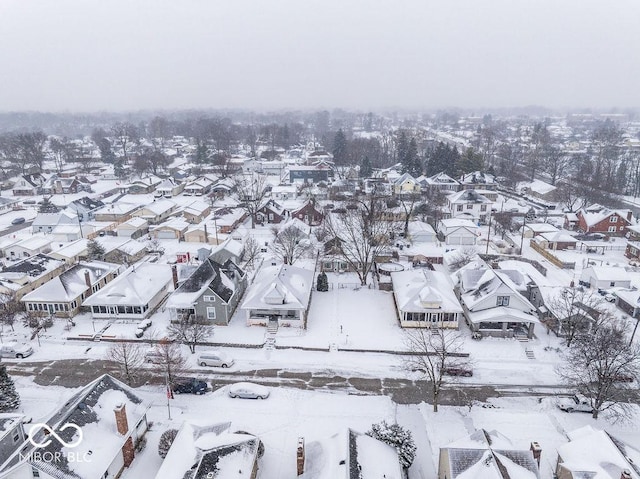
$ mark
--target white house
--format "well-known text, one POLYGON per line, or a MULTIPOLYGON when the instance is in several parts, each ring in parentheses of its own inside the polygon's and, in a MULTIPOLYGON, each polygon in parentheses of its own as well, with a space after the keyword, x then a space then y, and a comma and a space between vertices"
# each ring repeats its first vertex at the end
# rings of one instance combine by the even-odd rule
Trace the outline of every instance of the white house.
POLYGON ((632 445, 612 436, 607 432, 587 425, 568 433, 569 442, 558 447, 558 456, 555 474, 560 479, 579 479, 583 478, 606 479, 640 479, 640 449, 632 445))
POLYGON ((391 273, 394 296, 401 327, 432 327, 457 329, 459 320, 462 316, 463 310, 453 290, 452 284, 443 273, 424 269, 415 269, 391 273))
POLYGON ((134 217, 130 219, 119 224, 115 228, 118 236, 133 238, 138 238, 149 232, 149 224, 144 218, 140 217, 134 217))
POLYGON ((306 319, 309 306, 314 277, 314 271, 289 265, 264 266, 258 273, 252 285, 248 288, 241 309, 246 311, 247 325, 265 325, 272 323, 302 328, 306 327, 306 319))
POLYGON ((487 223, 491 212, 492 201, 474 189, 466 189, 446 196, 446 207, 451 218, 461 217, 482 223, 487 223))
POLYGON ((31 236, 20 241, 6 248, 5 253, 6 257, 11 260, 17 260, 43 253, 48 253, 51 249, 51 241, 43 236, 31 236))
POLYGON ((459 280, 458 288, 460 300, 469 326, 475 332, 479 332, 485 336, 508 337, 517 336, 532 339, 535 324, 539 323, 535 308, 518 290, 520 286, 514 283, 509 274, 502 270, 493 270, 482 264, 478 267, 474 266, 463 269, 457 273, 459 280))
POLYGON ((475 245, 478 237, 478 226, 473 222, 466 219, 450 218, 439 221, 438 226, 438 233, 440 233, 444 236, 445 244, 454 246, 465 245, 475 245))
POLYGON ((408 231, 409 239, 414 243, 422 243, 426 242, 430 243, 436 241, 436 232, 430 224, 420 221, 410 221, 408 224, 408 231))
POLYGON ((84 301, 83 306, 90 307, 93 319, 142 319, 148 316, 174 288, 173 275, 169 265, 163 264, 142 263, 131 267, 107 285, 84 301))
POLYGON ((58 225, 72 225, 79 226, 78 218, 74 213, 60 212, 58 213, 39 213, 34 220, 31 226, 33 233, 43 232, 44 233, 51 233, 58 225))
POLYGON ((580 279, 580 283, 595 289, 604 289, 613 287, 620 288, 629 288, 631 284, 631 278, 625 269, 621 267, 607 266, 591 266, 583 270, 580 279))

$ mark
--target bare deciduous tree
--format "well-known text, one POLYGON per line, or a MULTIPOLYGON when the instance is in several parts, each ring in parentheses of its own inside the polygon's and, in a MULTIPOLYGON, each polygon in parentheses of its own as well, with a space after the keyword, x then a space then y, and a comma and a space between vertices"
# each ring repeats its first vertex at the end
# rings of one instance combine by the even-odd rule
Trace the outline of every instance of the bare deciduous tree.
POLYGON ((576 337, 571 346, 562 354, 562 361, 557 369, 557 373, 567 385, 589 399, 593 418, 597 419, 601 412, 608 411, 618 418, 626 418, 630 415, 629 392, 634 387, 632 383, 640 378, 640 346, 635 343, 630 343, 623 325, 618 322, 609 322, 605 325, 601 325, 590 334, 583 334, 576 337))
POLYGON ((186 359, 182 353, 180 346, 180 344, 168 338, 163 338, 154 346, 154 352, 158 354, 159 359, 157 363, 161 367, 164 374, 169 385, 174 385, 179 376, 185 371, 187 363, 186 359))
POLYGON ((266 176, 256 173, 242 175, 237 175, 233 177, 233 184, 236 190, 240 202, 240 206, 247 212, 251 219, 251 226, 255 229, 256 215, 268 193, 266 181, 266 176))
POLYGON ((261 248, 257 240, 250 235, 245 242, 244 247, 243 260, 245 260, 247 268, 251 269, 255 266, 255 262, 259 256, 261 248))
POLYGON ((453 271, 455 271, 470 263, 472 261, 477 258, 478 254, 475 248, 471 247, 466 247, 456 251, 452 256, 449 261, 449 268, 453 271))
POLYGON ((14 332, 14 324, 19 313, 22 309, 20 302, 16 298, 14 294, 1 293, 0 296, 0 326, 8 325, 14 332))
POLYGON ((359 202, 340 212, 333 212, 326 219, 327 229, 332 237, 336 239, 336 250, 339 256, 346 261, 357 274, 362 286, 366 285, 368 276, 373 268, 375 258, 389 246, 392 222, 385 220, 382 215, 384 203, 372 197, 368 202, 359 202))
POLYGON ((273 247, 276 253, 282 260, 286 264, 293 264, 298 260, 305 256, 311 249, 310 244, 304 233, 294 226, 290 226, 280 229, 274 225, 272 232, 274 236, 273 247))
POLYGON ((555 324, 550 324, 557 334, 565 338, 566 344, 569 348, 579 334, 588 334, 604 321, 610 318, 602 297, 590 289, 570 287, 564 287, 561 292, 550 300, 547 307, 555 319, 555 324))
POLYGON ((206 341, 209 337, 213 335, 213 326, 207 323, 198 320, 192 317, 187 317, 187 318, 171 324, 167 328, 169 338, 175 341, 179 342, 188 346, 191 353, 194 354, 197 346, 198 345, 206 341))
POLYGON ((121 376, 128 385, 132 386, 139 374, 145 359, 143 350, 140 344, 132 342, 127 342, 123 341, 114 343, 110 346, 106 353, 106 359, 115 362, 120 369, 121 376))
POLYGON ((455 369, 462 371, 471 371, 471 365, 467 356, 461 355, 463 339, 459 331, 455 330, 435 330, 424 328, 416 328, 406 332, 405 343, 411 354, 404 361, 404 367, 409 371, 420 371, 428 381, 431 389, 431 399, 433 403, 433 411, 437 413, 441 393, 443 388, 458 376, 447 376, 447 370, 451 371, 455 369))

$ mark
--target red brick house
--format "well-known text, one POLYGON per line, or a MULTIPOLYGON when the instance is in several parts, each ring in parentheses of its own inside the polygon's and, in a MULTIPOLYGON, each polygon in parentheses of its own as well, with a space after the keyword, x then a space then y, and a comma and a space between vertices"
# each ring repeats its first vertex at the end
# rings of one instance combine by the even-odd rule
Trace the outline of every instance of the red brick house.
POLYGON ((306 224, 310 226, 316 226, 320 224, 325 216, 316 208, 314 201, 309 200, 300 208, 291 212, 291 216, 298 219, 302 221, 306 224))
POLYGON ((611 210, 603 208, 598 211, 579 210, 577 214, 578 219, 577 228, 586 233, 602 233, 611 236, 624 236, 627 231, 627 227, 631 226, 632 218, 632 212, 629 210, 611 210))

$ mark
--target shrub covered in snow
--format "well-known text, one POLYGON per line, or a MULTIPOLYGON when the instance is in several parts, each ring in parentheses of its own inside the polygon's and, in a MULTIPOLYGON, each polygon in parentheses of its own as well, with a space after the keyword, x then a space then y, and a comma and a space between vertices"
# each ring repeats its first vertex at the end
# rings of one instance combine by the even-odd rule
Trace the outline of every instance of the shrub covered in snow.
POLYGON ((380 423, 372 424, 371 430, 366 432, 367 435, 387 444, 395 448, 398 454, 400 463, 403 468, 409 468, 414 460, 416 448, 410 431, 397 424, 389 424, 385 420, 380 423))
POLYGON ((161 436, 159 441, 158 448, 158 452, 161 458, 164 459, 168 453, 169 450, 179 431, 175 429, 169 429, 164 431, 161 436))

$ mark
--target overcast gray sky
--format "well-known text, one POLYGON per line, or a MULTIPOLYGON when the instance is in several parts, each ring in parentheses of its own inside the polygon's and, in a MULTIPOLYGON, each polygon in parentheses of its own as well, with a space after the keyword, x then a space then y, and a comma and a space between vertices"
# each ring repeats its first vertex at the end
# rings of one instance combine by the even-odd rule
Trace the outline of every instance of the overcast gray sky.
POLYGON ((373 109, 385 107, 493 107, 535 105, 554 107, 640 107, 640 0, 436 0, 0 0, 0 111, 15 110, 74 111, 191 108, 350 108, 373 109))

